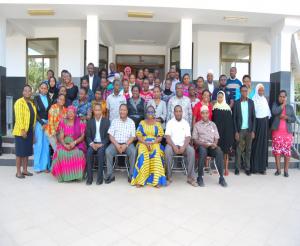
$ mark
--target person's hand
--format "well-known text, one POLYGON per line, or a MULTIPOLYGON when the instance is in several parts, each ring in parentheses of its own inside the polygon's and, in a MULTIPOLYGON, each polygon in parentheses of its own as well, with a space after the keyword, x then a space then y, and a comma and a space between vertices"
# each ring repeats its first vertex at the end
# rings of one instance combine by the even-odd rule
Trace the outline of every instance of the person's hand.
POLYGON ((120 153, 124 153, 126 150, 127 149, 127 145, 126 144, 122 144, 121 147, 122 152, 120 153))
POLYGON ((254 139, 255 137, 255 133, 253 132, 251 132, 251 138, 254 139))
POLYGON ((151 148, 151 143, 147 142, 146 141, 146 146, 149 152, 150 150, 151 152, 152 146, 151 148))
POLYGON ((69 148, 72 149, 76 146, 75 142, 74 141, 69 144, 69 148))
POLYGON ((42 129, 45 130, 47 126, 47 124, 43 124, 45 125, 42 125, 42 129))
POLYGON ((103 144, 95 144, 96 148, 96 150, 97 150, 103 146, 103 144))
POLYGON ((178 154, 183 154, 185 150, 186 149, 182 147, 184 146, 180 146, 179 148, 178 146, 178 154))
POLYGON ((25 130, 21 130, 21 135, 23 138, 27 138, 27 132, 25 130))
POLYGON ((239 132, 235 133, 235 139, 238 143, 240 136, 239 138, 239 133, 237 133, 239 132))
POLYGON ((179 153, 179 149, 178 146, 173 146, 173 150, 176 155, 180 154, 179 153))
POLYGON ((97 145, 94 143, 93 143, 90 145, 94 151, 97 151, 97 145))
POLYGON ((122 147, 119 143, 118 145, 117 143, 116 148, 119 154, 122 154, 123 150, 122 152, 122 147))

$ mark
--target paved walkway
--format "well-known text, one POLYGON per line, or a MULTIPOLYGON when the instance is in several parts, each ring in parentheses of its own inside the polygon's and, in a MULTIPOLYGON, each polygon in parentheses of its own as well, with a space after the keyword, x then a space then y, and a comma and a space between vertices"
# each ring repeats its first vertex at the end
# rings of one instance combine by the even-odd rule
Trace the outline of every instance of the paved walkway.
POLYGON ((111 184, 99 186, 93 185, 88 187, 83 183, 58 183, 50 174, 37 174, 24 180, 19 180, 14 177, 15 173, 15 167, 0 167, 0 246, 16 245, 41 246, 55 245, 72 246, 119 245, 123 246, 132 245, 156 245, 161 246, 194 245, 267 246, 275 245, 292 246, 300 245, 300 170, 290 170, 290 178, 278 177, 273 176, 273 170, 269 170, 267 176, 255 175, 248 177, 243 174, 235 176, 231 173, 227 180, 229 187, 224 189, 218 185, 216 176, 205 176, 206 188, 195 188, 186 184, 184 175, 176 173, 173 184, 166 188, 159 189, 148 187, 137 189, 128 185, 125 173, 117 172, 117 181, 111 184))

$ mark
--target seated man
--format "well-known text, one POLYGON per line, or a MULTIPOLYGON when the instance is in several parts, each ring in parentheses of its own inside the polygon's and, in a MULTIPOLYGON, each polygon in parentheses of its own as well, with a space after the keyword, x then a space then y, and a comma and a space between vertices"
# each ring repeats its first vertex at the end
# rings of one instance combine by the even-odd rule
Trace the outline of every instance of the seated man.
POLYGON ((99 185, 103 183, 103 172, 105 148, 106 148, 109 142, 108 133, 109 126, 110 124, 109 120, 102 115, 102 105, 96 102, 93 106, 93 113, 94 117, 87 122, 86 133, 86 140, 88 148, 87 155, 87 179, 86 184, 91 185, 93 181, 93 170, 92 172, 93 164, 93 154, 97 152, 98 166, 98 171, 96 184, 99 185))
POLYGON ((215 123, 209 120, 209 108, 205 105, 201 107, 201 114, 202 120, 196 123, 194 127, 192 137, 195 143, 199 148, 199 155, 198 176, 197 181, 200 187, 204 187, 203 176, 203 169, 205 161, 207 156, 213 157, 216 159, 216 163, 219 174, 220 174, 219 183, 222 186, 226 188, 227 184, 223 176, 223 153, 221 149, 217 145, 219 137, 218 131, 215 123))
POLYGON ((111 143, 105 152, 106 157, 107 171, 107 177, 105 182, 108 184, 116 180, 113 174, 113 159, 117 154, 121 154, 126 153, 128 156, 130 164, 130 176, 128 182, 131 179, 136 158, 136 149, 133 143, 136 133, 135 124, 132 119, 128 118, 128 109, 126 104, 121 104, 119 108, 119 117, 113 120, 109 129, 108 132, 111 143))
POLYGON ((198 185, 195 179, 194 162, 195 164, 195 153, 194 148, 189 145, 191 137, 191 132, 189 124, 186 120, 182 118, 183 113, 180 104, 174 107, 174 117, 167 123, 165 135, 166 137, 167 145, 165 149, 165 155, 167 167, 167 178, 169 183, 172 182, 171 176, 172 172, 171 168, 173 155, 183 155, 187 160, 187 168, 188 172, 187 177, 187 182, 195 187, 198 185))

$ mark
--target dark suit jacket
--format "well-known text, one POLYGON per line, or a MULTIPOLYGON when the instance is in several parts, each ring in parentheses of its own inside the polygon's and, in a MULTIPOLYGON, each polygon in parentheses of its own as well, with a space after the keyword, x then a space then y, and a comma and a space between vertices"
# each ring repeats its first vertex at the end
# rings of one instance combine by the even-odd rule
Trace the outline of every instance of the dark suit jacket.
POLYGON ((37 121, 42 125, 44 125, 45 124, 43 120, 41 119, 47 120, 48 118, 48 112, 51 106, 51 101, 48 95, 47 98, 48 102, 48 106, 46 109, 40 97, 40 95, 36 95, 34 98, 34 103, 36 107, 37 111, 37 121))
MULTIPOLYGON (((94 117, 87 122, 86 131, 85 136, 86 134, 86 142, 89 147, 90 143, 94 141, 96 133, 96 122, 94 117)), ((101 140, 104 145, 107 145, 109 142, 108 130, 110 125, 109 119, 102 117, 100 124, 100 134, 101 140)))
MULTIPOLYGON (((94 75, 92 85, 92 89, 93 93, 95 93, 97 88, 100 87, 100 77, 95 74, 94 75)), ((83 77, 89 81, 89 76, 88 74, 83 77)))
MULTIPOLYGON (((242 121, 241 101, 241 99, 240 98, 239 100, 235 101, 234 105, 233 114, 234 132, 236 133, 241 131, 242 121)), ((254 106, 254 102, 250 99, 248 97, 248 131, 251 132, 255 132, 256 122, 255 110, 254 106)))

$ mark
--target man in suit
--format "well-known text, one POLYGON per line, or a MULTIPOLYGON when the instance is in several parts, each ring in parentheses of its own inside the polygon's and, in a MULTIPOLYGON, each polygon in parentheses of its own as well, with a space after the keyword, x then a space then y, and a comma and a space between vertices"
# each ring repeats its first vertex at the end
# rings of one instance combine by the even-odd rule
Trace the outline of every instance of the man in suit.
POLYGON ((211 95, 213 94, 214 89, 218 87, 217 81, 216 83, 213 79, 213 71, 211 70, 209 70, 207 74, 207 80, 204 86, 204 89, 208 89, 211 95))
POLYGON ((102 116, 102 109, 101 104, 94 103, 93 108, 93 113, 94 117, 87 122, 86 133, 86 140, 88 148, 87 155, 87 179, 86 184, 91 185, 93 181, 93 174, 92 170, 93 164, 93 156, 95 152, 97 154, 98 164, 97 185, 101 185, 103 182, 103 170, 105 154, 105 150, 109 142, 108 131, 110 124, 109 120, 103 117, 102 116))
POLYGON ((250 169, 250 165, 251 149, 252 141, 255 137, 255 129, 256 121, 254 103, 251 99, 248 98, 248 89, 246 85, 242 85, 240 89, 241 94, 241 98, 234 103, 233 116, 233 122, 234 126, 235 138, 237 145, 235 163, 235 174, 237 175, 239 174, 239 170, 241 166, 241 157, 243 157, 243 161, 246 175, 251 175, 250 169))
POLYGON ((93 92, 94 94, 96 90, 99 86, 100 88, 100 78, 99 76, 95 74, 95 70, 94 70, 95 68, 93 63, 89 63, 87 67, 88 74, 83 77, 89 81, 89 87, 93 92))

